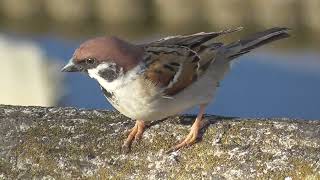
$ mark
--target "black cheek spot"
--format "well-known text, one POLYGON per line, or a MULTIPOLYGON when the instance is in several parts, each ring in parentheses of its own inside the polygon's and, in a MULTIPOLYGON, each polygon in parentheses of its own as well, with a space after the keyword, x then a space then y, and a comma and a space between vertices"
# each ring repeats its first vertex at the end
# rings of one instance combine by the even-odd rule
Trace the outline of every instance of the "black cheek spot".
POLYGON ((117 70, 109 69, 103 69, 105 70, 101 70, 100 69, 99 74, 101 77, 109 82, 111 82, 116 79, 117 79, 119 74, 115 71, 117 70))

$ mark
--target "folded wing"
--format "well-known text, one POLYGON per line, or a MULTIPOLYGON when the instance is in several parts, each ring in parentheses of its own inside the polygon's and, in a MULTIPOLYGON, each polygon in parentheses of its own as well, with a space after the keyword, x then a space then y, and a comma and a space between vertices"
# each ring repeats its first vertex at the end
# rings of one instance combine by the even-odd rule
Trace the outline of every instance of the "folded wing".
POLYGON ((163 89, 163 93, 168 96, 173 96, 197 80, 207 69, 214 60, 217 49, 224 45, 219 42, 208 42, 211 40, 221 35, 238 31, 243 28, 237 28, 237 29, 221 31, 220 32, 200 33, 184 36, 179 35, 177 36, 167 37, 144 45, 145 51, 144 61, 147 68, 146 68, 144 73, 145 77, 154 83, 159 87, 163 89))

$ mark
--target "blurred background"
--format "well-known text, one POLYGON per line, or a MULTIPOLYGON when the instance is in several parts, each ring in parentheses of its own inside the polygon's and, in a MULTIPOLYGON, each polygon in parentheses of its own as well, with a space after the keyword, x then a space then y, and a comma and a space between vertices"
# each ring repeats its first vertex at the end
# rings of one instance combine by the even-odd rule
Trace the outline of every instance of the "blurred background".
MULTIPOLYGON (((133 42, 140 43, 171 35, 194 33, 202 31, 213 31, 240 26, 246 27, 243 31, 234 35, 231 39, 236 40, 253 32, 276 26, 284 26, 292 28, 291 38, 274 43, 242 57, 233 63, 233 68, 221 85, 214 103, 209 106, 207 113, 219 115, 245 117, 284 117, 310 119, 320 119, 320 55, 319 51, 320 37, 320 0, 246 0, 231 0, 227 1, 215 0, 134 0, 0 0, 0 58, 1 64, 0 79, 1 85, 0 104, 54 106, 72 106, 82 108, 113 109, 103 96, 97 83, 82 74, 61 73, 60 69, 72 55, 75 48, 84 40, 95 36, 114 35, 133 42)), ((186 113, 195 113, 197 109, 192 109, 186 113)))

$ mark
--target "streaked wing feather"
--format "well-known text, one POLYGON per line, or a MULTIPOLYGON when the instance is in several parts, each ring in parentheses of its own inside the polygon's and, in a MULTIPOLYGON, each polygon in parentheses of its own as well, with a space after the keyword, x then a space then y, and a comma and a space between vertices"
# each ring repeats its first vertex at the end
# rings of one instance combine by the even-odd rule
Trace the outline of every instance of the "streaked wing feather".
POLYGON ((146 44, 148 46, 160 45, 164 46, 169 45, 175 45, 184 46, 188 47, 192 49, 199 47, 202 44, 208 41, 221 35, 228 34, 230 33, 239 31, 243 29, 242 27, 240 27, 233 29, 229 29, 217 32, 202 32, 194 34, 188 35, 182 35, 172 36, 166 37, 156 41, 146 44))
POLYGON ((164 96, 173 96, 197 80, 207 69, 214 60, 217 49, 224 45, 222 44, 224 43, 216 42, 205 43, 212 39, 225 34, 239 31, 243 28, 241 27, 234 29, 230 29, 218 32, 211 32, 207 33, 203 32, 184 36, 181 35, 168 37, 146 44, 142 45, 145 49, 145 53, 144 60, 146 67, 144 74, 146 78, 153 82, 157 86, 163 89, 164 96))
POLYGON ((151 81, 157 86, 163 89, 163 93, 168 96, 172 96, 186 87, 196 80, 198 76, 199 60, 199 56, 193 51, 189 48, 181 46, 150 46, 145 49, 145 61, 146 69, 144 73, 145 77, 151 81))

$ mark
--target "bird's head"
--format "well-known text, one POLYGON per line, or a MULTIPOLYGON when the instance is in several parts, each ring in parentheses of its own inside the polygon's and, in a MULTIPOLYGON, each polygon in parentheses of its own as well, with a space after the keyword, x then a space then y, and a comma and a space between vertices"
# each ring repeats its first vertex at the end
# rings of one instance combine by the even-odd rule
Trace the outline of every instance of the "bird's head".
POLYGON ((73 57, 69 60, 68 64, 63 67, 61 71, 66 72, 83 72, 88 73, 91 77, 95 74, 103 78, 108 81, 112 81, 118 77, 120 73, 125 73, 138 65, 141 58, 143 54, 143 48, 129 43, 119 39, 115 37, 100 37, 88 40, 81 44, 79 48, 74 51, 73 57))

